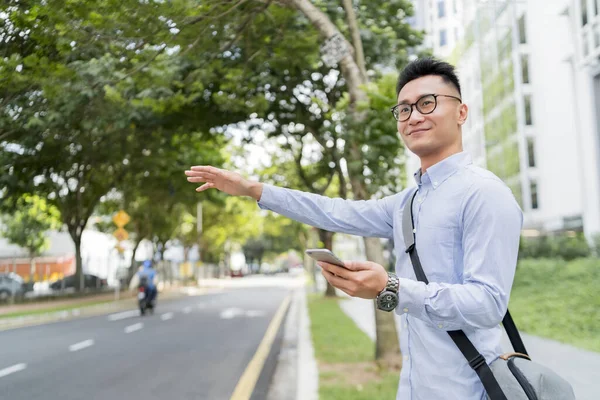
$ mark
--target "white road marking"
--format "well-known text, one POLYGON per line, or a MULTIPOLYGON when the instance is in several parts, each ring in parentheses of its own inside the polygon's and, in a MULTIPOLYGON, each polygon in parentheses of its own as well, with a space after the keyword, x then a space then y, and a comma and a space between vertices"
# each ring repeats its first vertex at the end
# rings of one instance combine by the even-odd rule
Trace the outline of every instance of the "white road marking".
POLYGON ((265 315, 265 311, 261 310, 250 310, 246 312, 245 315, 250 318, 256 317, 260 317, 265 315))
POLYGON ((20 364, 16 364, 10 367, 0 370, 0 378, 23 370, 27 368, 27 364, 21 363, 20 364))
POLYGON ((161 317, 162 320, 165 321, 173 318, 173 312, 167 312, 169 313, 162 314, 161 317))
POLYGON ((86 340, 69 346, 69 351, 73 352, 78 351, 83 349, 94 345, 94 340, 90 339, 86 340))
POLYGON ((135 331, 139 330, 143 328, 143 323, 137 323, 126 327, 124 330, 125 333, 131 333, 135 331))
POLYGON ((230 308, 223 310, 220 314, 220 318, 223 319, 231 319, 244 314, 244 310, 237 308, 230 308))
POLYGON ((139 316, 139 310, 129 310, 131 311, 127 311, 119 313, 109 315, 108 318, 109 321, 116 321, 128 318, 135 317, 139 316))
POLYGON ((186 314, 190 313, 192 310, 192 308, 188 306, 189 307, 185 307, 183 310, 183 313, 186 314))

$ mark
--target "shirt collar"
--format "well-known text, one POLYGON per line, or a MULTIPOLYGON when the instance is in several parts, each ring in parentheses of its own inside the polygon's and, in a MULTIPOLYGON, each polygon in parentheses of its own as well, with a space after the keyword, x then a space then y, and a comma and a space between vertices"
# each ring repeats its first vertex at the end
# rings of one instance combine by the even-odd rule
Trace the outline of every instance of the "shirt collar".
POLYGON ((452 155, 428 168, 424 175, 420 168, 414 173, 414 177, 417 184, 420 187, 425 184, 431 184, 435 190, 438 187, 447 179, 455 173, 460 168, 472 163, 472 159, 469 153, 463 151, 452 155))

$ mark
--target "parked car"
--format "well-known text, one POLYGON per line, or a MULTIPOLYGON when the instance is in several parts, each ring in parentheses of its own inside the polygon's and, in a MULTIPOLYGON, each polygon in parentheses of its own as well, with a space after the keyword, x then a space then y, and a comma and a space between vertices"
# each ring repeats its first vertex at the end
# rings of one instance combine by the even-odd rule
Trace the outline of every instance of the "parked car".
MULTIPOLYGON (((76 275, 69 275, 50 284, 50 288, 53 290, 70 289, 74 289, 76 286, 76 275)), ((103 288, 107 286, 107 280, 91 274, 84 274, 84 288, 94 289, 98 289, 103 288)))
POLYGON ((241 269, 237 269, 235 270, 230 270, 230 275, 232 278, 237 277, 244 277, 244 274, 242 270, 241 269))
POLYGON ((8 273, 0 273, 0 302, 4 302, 8 301, 11 297, 19 297, 23 295, 25 291, 25 287, 23 279, 18 275, 12 272, 8 273))

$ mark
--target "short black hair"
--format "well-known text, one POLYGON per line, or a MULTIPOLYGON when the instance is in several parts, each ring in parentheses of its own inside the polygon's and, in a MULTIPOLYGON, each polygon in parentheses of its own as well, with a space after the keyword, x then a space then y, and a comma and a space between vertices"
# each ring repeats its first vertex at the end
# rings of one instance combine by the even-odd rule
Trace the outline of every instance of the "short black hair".
POLYGON ((425 76, 432 75, 439 76, 443 79, 445 83, 454 85, 458 91, 459 95, 462 95, 459 80, 455 72, 455 67, 447 62, 441 61, 431 57, 426 57, 424 58, 420 58, 409 63, 400 74, 398 80, 396 88, 396 96, 398 96, 400 91, 408 82, 425 76))

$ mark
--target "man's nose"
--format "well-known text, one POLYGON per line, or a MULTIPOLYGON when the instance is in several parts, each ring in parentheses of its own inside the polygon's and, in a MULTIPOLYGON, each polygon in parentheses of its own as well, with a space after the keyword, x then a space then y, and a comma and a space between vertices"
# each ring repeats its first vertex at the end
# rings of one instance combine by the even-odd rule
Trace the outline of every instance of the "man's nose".
POLYGON ((425 119, 424 118, 423 114, 420 113, 416 107, 413 107, 411 114, 409 118, 408 123, 411 125, 416 124, 423 121, 425 119))

